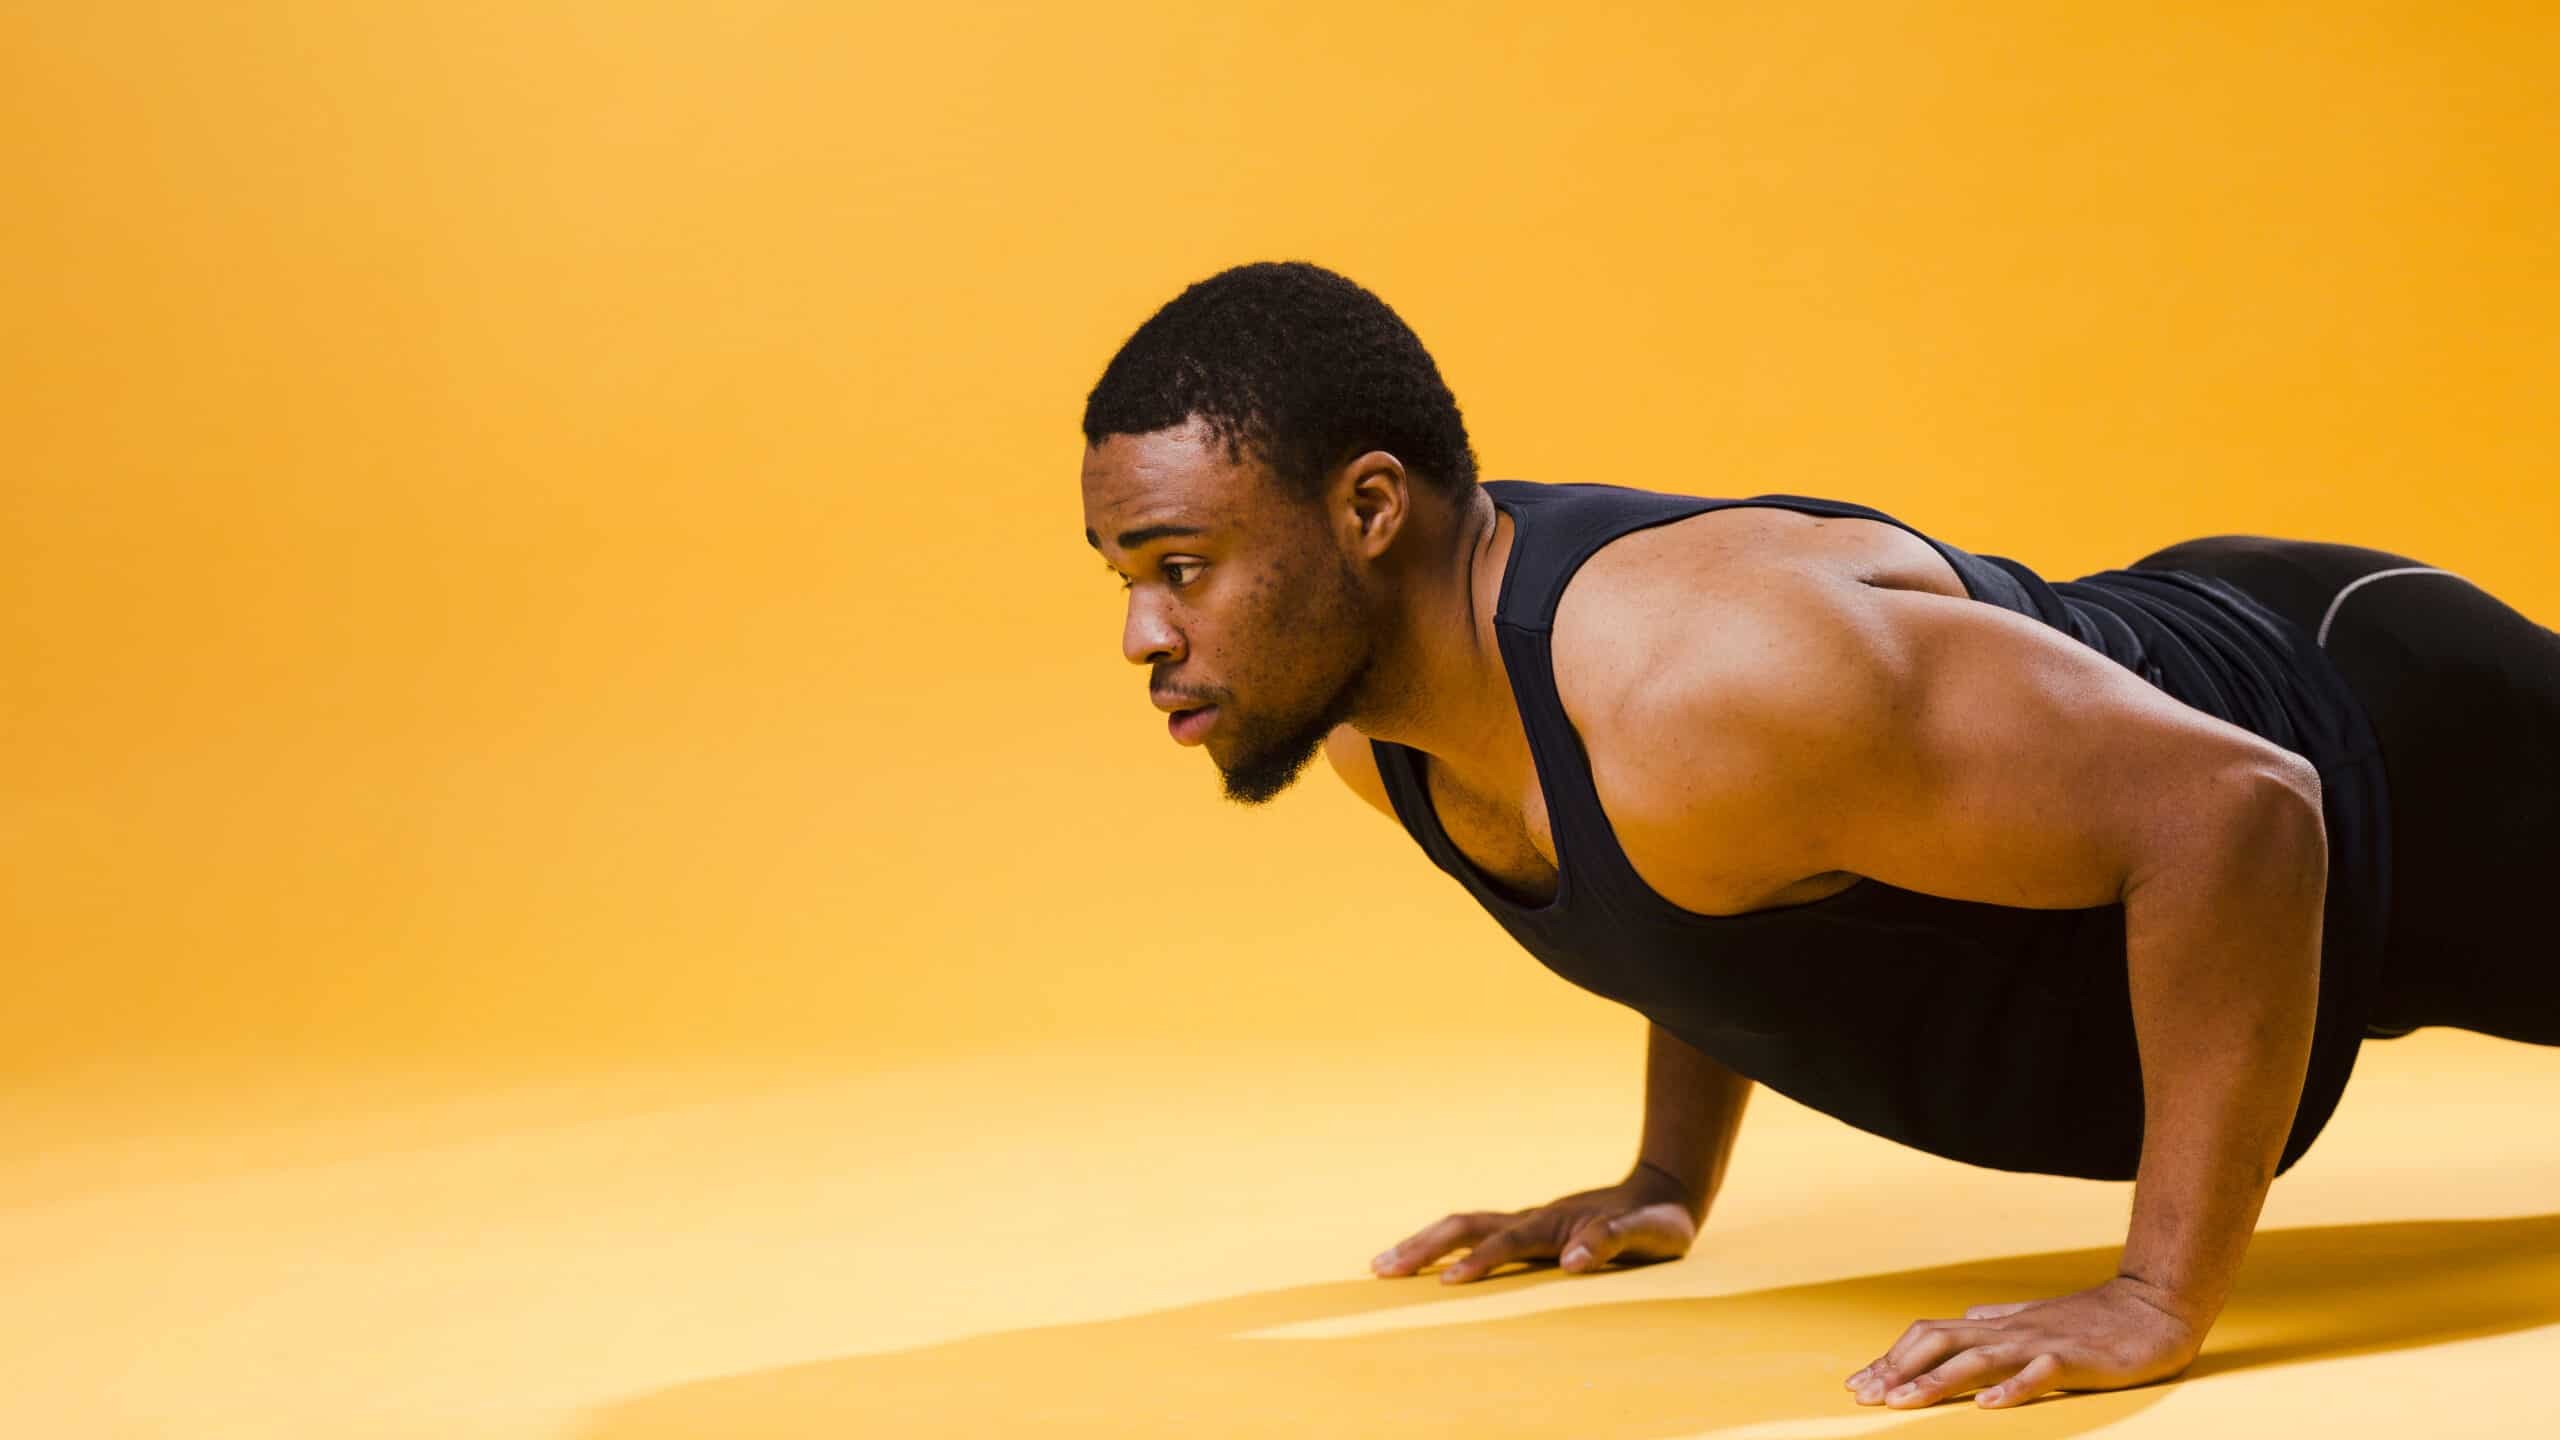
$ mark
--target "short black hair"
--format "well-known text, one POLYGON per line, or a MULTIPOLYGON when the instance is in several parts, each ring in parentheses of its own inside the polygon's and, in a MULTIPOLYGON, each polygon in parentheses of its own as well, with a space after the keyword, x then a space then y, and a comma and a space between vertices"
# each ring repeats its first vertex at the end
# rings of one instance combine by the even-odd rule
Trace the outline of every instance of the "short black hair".
POLYGON ((1290 493, 1313 500, 1330 470, 1370 449, 1383 449, 1450 497, 1462 497, 1477 485, 1476 463, 1460 411, 1420 339, 1379 297, 1340 274, 1304 261, 1241 264, 1194 283, 1144 322, 1114 355, 1087 399, 1082 426, 1089 447, 1114 434, 1148 434, 1198 417, 1227 444, 1230 460, 1241 462, 1247 449, 1258 455, 1290 493))

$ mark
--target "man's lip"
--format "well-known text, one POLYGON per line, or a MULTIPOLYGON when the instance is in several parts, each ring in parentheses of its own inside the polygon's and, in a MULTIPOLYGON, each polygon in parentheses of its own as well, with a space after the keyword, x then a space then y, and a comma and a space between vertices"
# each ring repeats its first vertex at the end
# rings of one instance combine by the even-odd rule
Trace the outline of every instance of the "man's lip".
POLYGON ((1215 724, 1215 716, 1209 716, 1205 721, 1201 718, 1205 713, 1216 710, 1215 704, 1182 708, 1171 713, 1168 722, 1168 731, 1177 743, 1188 745, 1199 743, 1205 736, 1207 729, 1215 724), (1190 729, 1195 723, 1203 727, 1195 731, 1190 729))

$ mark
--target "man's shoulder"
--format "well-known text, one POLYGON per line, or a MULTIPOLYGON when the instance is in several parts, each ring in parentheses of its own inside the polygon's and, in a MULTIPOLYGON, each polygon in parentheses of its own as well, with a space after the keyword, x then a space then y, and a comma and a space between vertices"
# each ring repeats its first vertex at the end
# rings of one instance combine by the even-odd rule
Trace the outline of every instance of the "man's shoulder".
POLYGON ((1856 660, 1879 642, 1871 607, 1861 605, 1861 582, 1821 567, 1771 562, 1675 576, 1617 571, 1580 579, 1557 610, 1550 647, 1559 697, 1585 739, 1679 744, 1679 735, 1649 735, 1642 727, 1716 722, 1728 725, 1789 721, 1795 707, 1819 697, 1825 671, 1856 660))
POLYGON ((1571 607, 1559 607, 1552 648, 1558 697, 1583 744, 1597 792, 1614 832, 1640 870, 1668 876, 1685 872, 1701 887, 1735 886, 1737 895, 1793 878, 1787 823, 1792 757, 1839 751, 1828 731, 1856 722, 1886 658, 1871 609, 1858 604, 1857 580, 1817 568, 1768 564, 1730 567, 1711 577, 1671 582, 1657 576, 1603 580, 1571 607))

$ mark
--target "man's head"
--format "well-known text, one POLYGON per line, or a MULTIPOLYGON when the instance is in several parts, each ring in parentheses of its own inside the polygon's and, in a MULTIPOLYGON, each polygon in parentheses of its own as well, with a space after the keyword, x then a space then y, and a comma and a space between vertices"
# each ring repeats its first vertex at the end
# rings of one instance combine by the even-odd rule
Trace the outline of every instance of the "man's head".
POLYGON ((1192 285, 1143 324, 1113 357, 1086 402, 1083 483, 1087 536, 1131 590, 1123 653, 1151 668, 1160 705, 1215 705, 1203 743, 1220 766, 1228 798, 1258 804, 1280 794, 1315 755, 1332 729, 1359 714, 1382 682, 1374 670, 1392 600, 1378 566, 1417 501, 1461 508, 1476 486, 1475 462, 1459 410, 1422 343, 1379 298, 1345 278, 1307 263, 1244 264, 1192 285))

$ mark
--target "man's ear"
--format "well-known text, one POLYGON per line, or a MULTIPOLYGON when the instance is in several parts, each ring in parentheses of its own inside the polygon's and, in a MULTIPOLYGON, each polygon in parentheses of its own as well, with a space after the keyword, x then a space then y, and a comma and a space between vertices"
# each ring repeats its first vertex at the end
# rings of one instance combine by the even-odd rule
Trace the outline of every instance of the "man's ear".
POLYGON ((1341 526, 1340 541, 1353 553, 1372 559, 1385 552, 1410 516, 1412 498, 1410 477, 1400 462, 1389 452, 1372 450, 1354 458, 1339 469, 1328 491, 1329 503, 1341 526))

